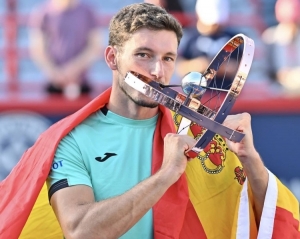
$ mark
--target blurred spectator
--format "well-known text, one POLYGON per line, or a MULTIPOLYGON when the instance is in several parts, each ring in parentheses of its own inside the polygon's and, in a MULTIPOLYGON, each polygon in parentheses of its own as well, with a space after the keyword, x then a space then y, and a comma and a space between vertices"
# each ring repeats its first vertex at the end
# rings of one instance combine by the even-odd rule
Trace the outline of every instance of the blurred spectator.
POLYGON ((63 94, 69 98, 76 98, 81 94, 89 93, 91 89, 88 83, 87 75, 87 71, 93 62, 98 58, 100 42, 99 33, 97 27, 96 14, 93 9, 77 0, 48 0, 37 8, 30 17, 30 27, 32 28, 30 32, 30 48, 32 57, 45 73, 49 81, 46 89, 48 93, 54 93, 63 94))
POLYGON ((166 9, 167 11, 172 12, 183 12, 183 8, 180 0, 144 0, 144 2, 149 3, 151 3, 155 5, 160 6, 166 9))
POLYGON ((299 12, 300 6, 300 0, 277 0, 275 7, 275 14, 278 24, 269 28, 263 33, 262 37, 267 46, 268 67, 268 72, 272 79, 279 83, 285 89, 291 92, 299 93, 300 87, 300 16, 299 12))
POLYGON ((189 15, 191 14, 187 14, 185 11, 181 0, 144 0, 144 2, 153 4, 164 8, 170 13, 179 21, 183 28, 184 27, 189 26, 194 19, 194 18, 189 15))
MULTIPOLYGON (((177 63, 177 74, 182 77, 190 71, 196 71, 204 73, 209 64, 219 51, 235 34, 232 30, 227 29, 226 25, 229 17, 229 2, 226 0, 212 0, 208 1, 204 0, 198 0, 196 3, 195 9, 197 17, 197 21, 196 26, 185 29, 183 37, 179 47, 179 55, 177 63)), ((234 76, 236 67, 236 63, 231 67, 232 60, 229 64, 222 64, 227 66, 225 70, 223 65, 218 72, 217 81, 221 83, 223 79, 224 71, 226 71, 226 77, 224 78, 225 82, 229 80, 229 78, 234 76)))

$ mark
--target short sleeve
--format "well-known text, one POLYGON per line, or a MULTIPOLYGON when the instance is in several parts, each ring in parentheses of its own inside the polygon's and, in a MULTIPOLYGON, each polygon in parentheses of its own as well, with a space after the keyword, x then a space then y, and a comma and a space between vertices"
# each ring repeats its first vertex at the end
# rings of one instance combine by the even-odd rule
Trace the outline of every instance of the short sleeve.
POLYGON ((55 154, 51 169, 49 175, 47 179, 47 184, 48 188, 49 198, 57 191, 63 188, 76 185, 86 185, 92 187, 91 179, 82 158, 82 156, 76 141, 72 135, 72 133, 70 133, 63 138, 59 144, 55 154))

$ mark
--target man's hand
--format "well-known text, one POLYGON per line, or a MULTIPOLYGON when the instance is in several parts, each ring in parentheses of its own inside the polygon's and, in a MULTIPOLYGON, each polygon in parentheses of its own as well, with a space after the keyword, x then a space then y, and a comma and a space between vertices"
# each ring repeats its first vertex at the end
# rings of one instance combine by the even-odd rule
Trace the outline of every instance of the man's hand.
POLYGON ((250 114, 246 113, 240 113, 242 114, 233 115, 229 115, 225 120, 223 124, 225 126, 234 130, 244 133, 245 135, 241 142, 235 142, 227 140, 227 142, 228 148, 236 154, 240 160, 242 164, 247 162, 246 161, 249 156, 259 155, 255 149, 253 141, 253 137, 251 125, 251 118, 250 114))
POLYGON ((170 173, 169 179, 172 184, 175 183, 184 172, 186 167, 188 158, 185 154, 186 151, 194 146, 196 142, 196 140, 191 137, 186 135, 181 135, 168 133, 164 139, 164 156, 162 165, 161 170, 165 170, 166 173, 170 173))
POLYGON ((72 64, 66 64, 60 69, 61 71, 61 73, 65 76, 66 80, 65 85, 74 84, 80 84, 81 77, 82 71, 82 70, 77 68, 77 67, 72 64))

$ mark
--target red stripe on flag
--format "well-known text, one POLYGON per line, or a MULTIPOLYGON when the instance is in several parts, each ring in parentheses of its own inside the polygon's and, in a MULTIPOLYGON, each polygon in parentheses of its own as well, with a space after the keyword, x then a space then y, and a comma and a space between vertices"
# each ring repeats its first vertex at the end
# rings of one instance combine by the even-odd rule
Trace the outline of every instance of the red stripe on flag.
POLYGON ((193 206, 191 202, 189 201, 188 203, 186 212, 183 226, 181 231, 180 238, 181 239, 207 239, 204 229, 193 206))
MULTIPOLYGON (((189 199, 188 190, 188 186, 185 173, 183 174, 176 183, 172 185, 158 202, 153 206, 154 224, 154 238, 157 239, 177 238, 184 239, 205 239, 207 238, 194 208, 189 199)), ((152 166, 152 175, 160 169, 163 159, 163 141, 165 136, 169 133, 176 133, 176 132, 171 113, 168 109, 161 107, 160 108, 161 113, 158 120, 157 127, 154 136, 152 166)))
POLYGON ((283 208, 277 206, 276 211, 272 239, 300 239, 299 225, 299 221, 293 217, 293 214, 289 211, 283 208))

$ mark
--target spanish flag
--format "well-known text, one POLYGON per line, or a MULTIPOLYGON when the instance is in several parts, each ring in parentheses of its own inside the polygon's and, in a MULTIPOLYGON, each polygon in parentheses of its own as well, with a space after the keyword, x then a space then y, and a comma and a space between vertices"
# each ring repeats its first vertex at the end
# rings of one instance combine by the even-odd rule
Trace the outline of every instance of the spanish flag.
MULTIPOLYGON (((254 219, 253 200, 251 189, 243 172, 243 168, 234 154, 229 151, 223 139, 216 135, 209 145, 194 159, 189 162, 186 171, 176 183, 170 187, 164 195, 156 204, 153 209, 154 225, 154 239, 194 239, 198 238, 219 239, 237 238, 242 239, 251 238, 300 239, 299 224, 299 204, 289 190, 281 184, 271 172, 261 221, 258 227, 254 219)), ((7 178, 0 183, 0 238, 6 239, 27 238, 62 238, 62 233, 45 196, 47 192, 44 185, 52 164, 53 157, 60 140, 88 116, 102 107, 108 102, 111 90, 109 89, 78 111, 53 125, 41 135, 35 144, 27 150, 7 178), (41 211, 45 212, 45 217, 40 215, 41 211), (46 230, 47 226, 52 232, 46 230)), ((163 151, 163 140, 166 134, 171 132, 175 133, 180 117, 160 105, 160 114, 154 137, 152 169, 153 174, 161 167, 163 151)), ((189 132, 191 136, 198 137, 201 132, 201 126, 192 125, 189 132)))

